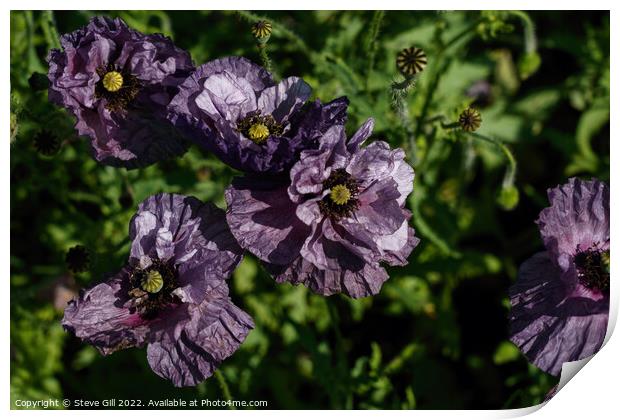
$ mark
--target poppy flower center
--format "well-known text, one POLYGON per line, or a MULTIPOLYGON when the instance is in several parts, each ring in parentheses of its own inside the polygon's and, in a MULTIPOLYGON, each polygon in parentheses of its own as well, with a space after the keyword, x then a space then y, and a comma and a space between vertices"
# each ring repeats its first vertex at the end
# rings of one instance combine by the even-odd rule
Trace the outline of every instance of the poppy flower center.
POLYGON ((162 261, 155 257, 148 268, 144 268, 134 267, 130 274, 130 288, 128 295, 132 302, 132 306, 143 318, 148 319, 156 317, 159 312, 172 304, 179 302, 179 298, 171 293, 178 287, 178 274, 177 267, 170 261, 162 261))
POLYGON ((359 201, 357 197, 359 190, 359 184, 352 176, 343 169, 337 169, 331 173, 328 179, 323 182, 324 191, 330 190, 330 193, 323 198, 319 203, 319 208, 324 215, 333 219, 337 220, 343 217, 349 217, 359 206, 359 201))
POLYGON ((110 71, 112 72, 107 72, 104 76, 102 81, 104 88, 111 92, 115 92, 119 90, 123 85, 123 77, 119 72, 115 71, 110 71))
POLYGON ((262 142, 268 138, 269 134, 269 130, 267 126, 261 123, 256 123, 249 128, 248 133, 250 139, 255 142, 258 143, 262 142))
POLYGON ((105 68, 101 67, 96 70, 100 80, 95 84, 95 98, 105 100, 105 106, 109 111, 117 112, 126 109, 138 94, 141 88, 140 82, 136 77, 125 71, 118 69, 114 65, 109 65, 105 68))
POLYGON ((257 144, 264 144, 270 136, 280 136, 284 130, 284 126, 276 122, 272 115, 261 115, 261 111, 256 111, 251 113, 250 113, 237 122, 237 130, 247 138, 257 144))
POLYGON ((141 282, 141 288, 145 291, 149 293, 155 293, 159 292, 162 288, 164 284, 164 280, 162 274, 155 270, 149 270, 143 278, 141 282))
POLYGON ((578 246, 577 252, 574 258, 574 262, 577 269, 578 280, 586 287, 592 290, 603 292, 608 292, 609 288, 610 272, 609 274, 610 264, 609 250, 605 251, 599 249, 597 245, 582 251, 578 246))
POLYGON ((348 188, 344 185, 339 184, 333 187, 330 193, 330 198, 335 204, 339 205, 343 205, 347 203, 351 197, 351 193, 348 188))

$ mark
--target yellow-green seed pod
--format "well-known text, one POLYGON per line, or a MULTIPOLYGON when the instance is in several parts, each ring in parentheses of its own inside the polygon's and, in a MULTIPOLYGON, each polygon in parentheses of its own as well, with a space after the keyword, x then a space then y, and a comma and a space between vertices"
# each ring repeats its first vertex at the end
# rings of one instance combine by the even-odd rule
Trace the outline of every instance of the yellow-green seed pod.
POLYGON ((102 81, 104 88, 110 92, 116 92, 122 88, 124 82, 123 77, 120 72, 114 71, 110 71, 105 74, 102 81))
POLYGON ((255 123, 248 129, 248 134, 251 140, 258 144, 263 143, 269 137, 270 133, 268 128, 265 124, 261 123, 255 123))
POLYGON ((159 272, 155 270, 150 270, 152 271, 148 271, 141 283, 141 288, 145 291, 149 293, 157 293, 162 289, 164 284, 164 280, 162 276, 159 272))
POLYGON ((338 205, 344 205, 349 201, 351 197, 351 193, 349 189, 344 185, 340 184, 333 187, 332 188, 330 193, 330 197, 333 202, 338 205))
POLYGON ((255 23, 252 27, 252 33, 259 43, 266 43, 269 39, 272 32, 272 25, 269 21, 261 20, 255 23))
POLYGON ((402 50, 397 56, 396 63, 398 70, 406 77, 411 77, 423 71, 427 64, 427 57, 425 53, 421 48, 415 47, 411 47, 402 50))
POLYGON ((460 114, 458 122, 459 126, 465 131, 469 132, 473 132, 480 128, 482 121, 481 114, 476 109, 472 108, 467 108, 460 114))

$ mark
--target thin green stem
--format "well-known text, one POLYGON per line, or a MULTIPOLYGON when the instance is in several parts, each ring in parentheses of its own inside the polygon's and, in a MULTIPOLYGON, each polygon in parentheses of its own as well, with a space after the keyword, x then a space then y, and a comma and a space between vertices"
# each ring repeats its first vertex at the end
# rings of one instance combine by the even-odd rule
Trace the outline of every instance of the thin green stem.
POLYGON ((49 11, 43 11, 40 20, 42 29, 47 43, 49 48, 60 48, 59 34, 57 30, 53 12, 48 10, 49 11))
POLYGON ((28 70, 33 72, 36 71, 43 72, 47 72, 47 69, 44 68, 39 59, 35 46, 35 25, 32 11, 24 11, 26 25, 28 48, 27 57, 26 57, 28 64, 28 70))
POLYGON ((509 11, 508 13, 515 17, 519 18, 523 25, 524 29, 524 33, 525 53, 531 53, 536 52, 537 48, 537 40, 536 35, 535 26, 532 20, 526 12, 520 11, 509 11))
POLYGON ((441 50, 438 54, 442 54, 449 48, 450 48, 459 42, 460 40, 468 35, 473 34, 474 30, 476 29, 478 25, 481 21, 481 19, 478 19, 470 25, 444 43, 443 44, 441 50))
POLYGON ((433 123, 438 121, 442 123, 446 123, 444 122, 447 121, 447 117, 445 115, 441 114, 435 116, 433 116, 422 122, 422 124, 428 125, 429 124, 433 124, 433 123))
MULTIPOLYGON (((436 90, 442 75, 447 67, 447 63, 442 63, 443 58, 441 52, 437 57, 438 61, 441 65, 438 69, 433 78, 426 92, 421 112, 418 118, 418 121, 425 121, 433 99, 434 94, 436 90)), ((414 138, 414 142, 421 135, 423 124, 417 123, 414 138)))
MULTIPOLYGON (((222 396, 223 396, 225 400, 232 401, 233 401, 233 399, 229 388, 226 380, 224 376, 219 370, 215 370, 214 375, 216 378, 222 392, 222 396)), ((232 404, 228 406, 233 410, 237 408, 232 404)))
MULTIPOLYGON (((339 326, 340 318, 338 314, 338 310, 333 298, 327 300, 327 305, 331 321, 331 325, 336 339, 336 345, 335 354, 337 366, 337 375, 343 378, 348 374, 349 370, 347 365, 346 354, 343 337, 339 326)), ((351 387, 336 387, 342 395, 343 406, 346 407, 352 406, 352 402, 351 387)))
POLYGON ((454 129, 460 127, 460 125, 458 122, 446 123, 443 120, 441 123, 441 127, 444 129, 454 129))
POLYGON ((476 140, 486 142, 494 145, 502 151, 506 158, 508 162, 508 166, 505 178, 503 184, 505 186, 509 186, 514 184, 517 168, 517 162, 509 148, 502 142, 496 139, 476 133, 467 133, 470 137, 476 140))
POLYGON ((342 335, 339 328, 339 318, 337 309, 333 300, 328 299, 327 302, 329 312, 332 326, 338 345, 338 347, 342 348, 342 335))

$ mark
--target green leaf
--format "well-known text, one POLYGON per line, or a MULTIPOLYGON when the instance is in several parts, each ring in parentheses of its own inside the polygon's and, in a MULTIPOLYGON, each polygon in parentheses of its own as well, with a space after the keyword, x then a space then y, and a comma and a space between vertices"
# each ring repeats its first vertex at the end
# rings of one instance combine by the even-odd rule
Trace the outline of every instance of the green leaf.
POLYGON ((518 359, 521 357, 521 353, 519 349, 512 343, 508 341, 504 341, 499 344, 496 350, 493 357, 494 362, 496 365, 500 365, 508 363, 518 359))

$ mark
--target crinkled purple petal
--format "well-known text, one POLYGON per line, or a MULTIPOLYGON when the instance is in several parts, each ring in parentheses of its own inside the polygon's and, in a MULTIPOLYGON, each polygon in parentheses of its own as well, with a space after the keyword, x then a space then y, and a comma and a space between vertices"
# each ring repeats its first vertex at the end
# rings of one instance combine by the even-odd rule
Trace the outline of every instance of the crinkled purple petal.
POLYGON ((287 194, 286 186, 267 179, 261 179, 235 178, 232 184, 226 191, 226 200, 228 205, 227 218, 231 231, 238 241, 242 248, 247 249, 263 260, 278 264, 289 264, 297 255, 310 229, 298 220, 295 214, 294 207, 287 194))
POLYGON ((94 158, 103 164, 131 168, 142 167, 164 159, 183 154, 187 148, 186 141, 165 118, 165 108, 177 91, 177 87, 194 69, 189 54, 175 46, 170 39, 160 34, 145 35, 131 29, 121 20, 102 17, 95 17, 84 27, 61 37, 62 50, 52 49, 48 56, 50 85, 48 96, 50 101, 68 109, 77 118, 76 127, 79 134, 90 138, 94 158), (110 110, 105 99, 96 96, 96 85, 100 78, 99 71, 104 71, 113 66, 118 71, 128 72, 138 80, 140 85, 139 92, 123 109, 110 110))
POLYGON ((128 271, 124 269, 107 280, 87 290, 82 290, 78 298, 69 302, 66 308, 62 322, 63 327, 77 337, 94 346, 104 355, 110 354, 121 349, 142 346, 145 342, 149 330, 148 323, 141 318, 136 312, 125 306, 127 301, 122 292, 123 286, 128 280, 128 271))
POLYGON ((342 127, 346 124, 349 101, 347 97, 341 97, 323 105, 319 100, 307 104, 305 109, 302 109, 301 115, 298 121, 299 126, 295 135, 291 138, 291 142, 296 144, 302 142, 304 143, 303 149, 314 149, 318 147, 322 141, 322 138, 329 129, 333 127, 342 127))
POLYGON ((583 297, 574 297, 561 279, 559 269, 550 259, 550 254, 546 252, 536 254, 524 263, 519 270, 517 283, 511 287, 509 292, 512 307, 510 315, 510 331, 511 341, 520 348, 529 361, 541 369, 553 375, 560 375, 563 363, 583 359, 596 353, 602 345, 607 329, 609 305, 609 299, 594 300, 583 297))
POLYGON ((404 266, 408 264, 408 258, 412 251, 419 244, 420 239, 416 237, 414 229, 409 226, 408 220, 410 216, 408 214, 407 219, 402 225, 394 234, 381 236, 377 240, 379 249, 382 250, 381 260, 392 266, 404 266))
POLYGON ((405 161, 404 153, 401 149, 391 150, 385 142, 376 142, 365 148, 358 147, 370 134, 374 123, 371 118, 356 134, 348 149, 344 128, 340 125, 329 127, 319 140, 318 149, 309 149, 302 151, 298 162, 290 169, 290 184, 275 183, 267 179, 258 181, 250 176, 237 180, 227 192, 228 211, 227 216, 231 229, 243 248, 257 255, 278 277, 278 281, 307 284, 320 293, 329 294, 341 291, 355 297, 376 293, 387 278, 386 271, 378 264, 405 265, 410 254, 419 242, 408 222, 412 214, 403 207, 413 188, 414 171, 405 161), (331 189, 325 185, 327 181, 338 183, 339 176, 358 187, 353 193, 355 202, 348 202, 352 207, 345 214, 331 213, 329 206, 331 189))
POLYGON ((400 206, 404 205, 405 199, 413 190, 414 172, 410 165, 405 161, 405 152, 400 148, 392 150, 386 142, 380 141, 376 141, 367 147, 354 154, 353 155, 347 167, 347 171, 355 178, 367 182, 374 182, 386 179, 395 180, 399 194, 401 195, 397 198, 397 202, 400 206))
POLYGON ((321 195, 323 188, 323 182, 328 178, 331 173, 331 168, 327 166, 327 161, 331 154, 331 150, 306 152, 302 153, 301 160, 305 163, 302 165, 294 165, 290 172, 291 183, 288 189, 288 194, 295 203, 303 203, 307 198, 309 193, 316 196, 321 195))
POLYGON ((544 244, 552 257, 563 271, 569 271, 578 246, 584 251, 596 244, 602 249, 609 249, 609 186, 605 183, 597 180, 585 181, 575 178, 571 178, 568 183, 549 190, 548 193, 551 206, 542 211, 537 221, 544 244))
POLYGON ((201 147, 217 155, 222 161, 241 171, 276 174, 288 170, 299 157, 301 151, 318 147, 320 138, 331 126, 345 123, 348 100, 341 98, 324 105, 319 102, 303 105, 310 95, 310 87, 301 79, 292 76, 276 85, 265 70, 241 57, 230 57, 203 64, 180 86, 178 94, 173 98, 168 107, 168 119, 183 133, 201 147), (282 127, 282 134, 271 134, 263 144, 256 144, 237 129, 239 124, 245 117, 257 114, 265 116, 271 115, 282 127))
POLYGON ((247 114, 257 109, 257 99, 251 84, 245 79, 236 77, 230 73, 224 72, 215 74, 205 79, 203 87, 200 94, 198 94, 195 100, 196 106, 205 114, 214 119, 222 119, 235 122, 242 118, 247 114))
POLYGON ((152 114, 136 111, 123 116, 114 115, 100 104, 98 110, 85 109, 76 111, 77 122, 75 127, 80 135, 85 135, 91 138, 90 148, 93 156, 96 160, 106 165, 131 169, 141 167, 185 153, 188 145, 187 141, 169 124, 152 114))
POLYGON ((328 296, 338 293, 343 293, 353 298, 361 298, 378 294, 383 284, 388 278, 387 272, 377 264, 366 264, 349 255, 348 263, 337 270, 322 270, 313 265, 303 258, 297 258, 293 263, 286 267, 266 264, 266 267, 275 278, 278 283, 288 282, 294 285, 303 284, 314 292, 324 296, 328 296))
POLYGON ((209 203, 203 203, 196 198, 173 194, 160 194, 150 197, 139 205, 138 211, 130 223, 130 237, 133 241, 129 258, 137 264, 145 257, 167 260, 173 259, 178 265, 180 287, 174 292, 185 302, 199 303, 210 289, 217 287, 228 278, 241 259, 242 251, 231 233, 227 224, 224 211, 209 203))
POLYGON ((262 91, 260 96, 257 101, 257 105, 262 114, 270 114, 279 122, 286 122, 293 113, 295 112, 307 101, 311 94, 311 87, 301 79, 297 77, 290 77, 283 80, 276 85, 269 87, 262 91))
MULTIPOLYGON (((354 153, 360 149, 363 142, 370 137, 374 128, 374 118, 368 118, 365 122, 356 132, 347 143, 347 149, 350 153, 354 153)), ((370 145, 369 148, 373 146, 374 145, 370 145)))
POLYGON ((190 304, 188 311, 191 317, 182 321, 162 322, 150 336, 147 351, 148 364, 159 376, 171 380, 174 385, 178 387, 195 385, 210 377, 222 361, 232 355, 239 347, 254 326, 252 318, 229 301, 227 284, 223 283, 209 292, 208 297, 199 304, 190 304))
POLYGON ((397 188, 397 184, 393 178, 387 178, 373 181, 368 188, 363 191, 359 196, 359 209, 349 217, 343 219, 338 223, 348 230, 362 229, 372 234, 378 234, 382 235, 394 233, 402 224, 406 220, 407 216, 398 201, 401 196, 397 188))

